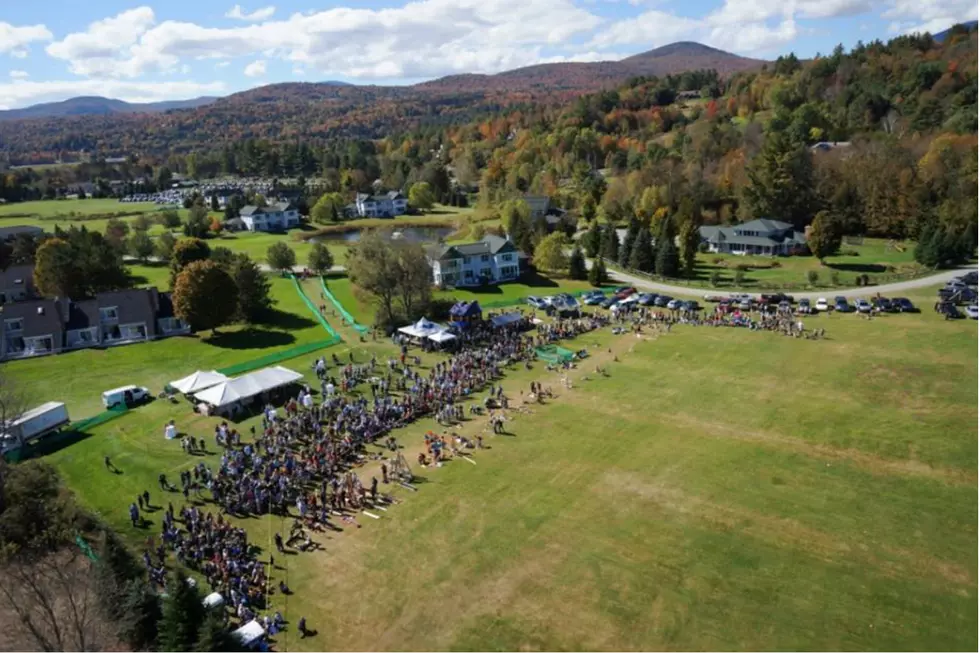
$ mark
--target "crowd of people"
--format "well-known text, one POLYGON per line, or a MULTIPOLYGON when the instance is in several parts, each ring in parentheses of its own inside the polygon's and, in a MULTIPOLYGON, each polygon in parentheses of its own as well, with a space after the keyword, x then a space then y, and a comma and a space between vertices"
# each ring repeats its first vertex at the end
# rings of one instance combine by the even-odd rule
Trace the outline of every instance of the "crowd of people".
POLYGON ((797 338, 817 339, 825 337, 825 329, 821 328, 808 330, 802 320, 791 311, 781 310, 755 312, 738 310, 726 310, 720 306, 711 311, 662 311, 637 305, 633 310, 617 312, 613 318, 615 324, 635 327, 645 325, 656 325, 668 332, 673 324, 683 324, 697 326, 728 327, 740 327, 755 331, 770 331, 797 338))

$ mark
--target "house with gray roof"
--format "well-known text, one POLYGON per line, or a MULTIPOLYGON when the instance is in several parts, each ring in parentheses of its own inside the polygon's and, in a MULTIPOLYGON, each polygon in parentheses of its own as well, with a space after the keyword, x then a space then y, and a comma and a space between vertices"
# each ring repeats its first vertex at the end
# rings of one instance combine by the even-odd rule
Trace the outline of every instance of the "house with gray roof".
POLYGON ((62 350, 64 331, 63 319, 58 302, 51 299, 39 299, 7 304, 0 309, 0 317, 3 323, 3 329, 0 335, 0 359, 6 360, 51 354, 62 350))
POLYGON ((33 279, 34 264, 13 265, 0 272, 0 305, 8 302, 21 301, 38 296, 33 279))
POLYGON ((249 231, 271 232, 284 231, 300 225, 300 217, 297 208, 288 202, 276 202, 263 207, 259 207, 252 205, 245 206, 240 211, 240 217, 243 227, 249 231))
POLYGON ((372 194, 358 193, 353 206, 358 217, 390 218, 408 213, 408 200, 400 191, 389 191, 383 194, 372 194))
POLYGON ((703 226, 699 228, 702 241, 710 252, 745 255, 788 255, 806 252, 807 245, 804 233, 793 230, 793 225, 781 221, 765 219, 758 219, 730 227, 718 226, 703 226))
POLYGON ((442 287, 452 286, 456 287, 475 286, 494 284, 516 280, 520 275, 520 259, 518 249, 511 240, 488 234, 482 240, 472 243, 453 245, 440 245, 429 249, 427 253, 435 285, 442 287))

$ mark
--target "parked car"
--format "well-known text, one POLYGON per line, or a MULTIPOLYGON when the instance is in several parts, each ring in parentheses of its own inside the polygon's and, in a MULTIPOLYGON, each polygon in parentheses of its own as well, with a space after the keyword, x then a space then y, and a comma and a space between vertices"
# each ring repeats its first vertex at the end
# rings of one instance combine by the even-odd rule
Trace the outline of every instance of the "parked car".
POLYGON ((842 297, 837 297, 834 301, 834 305, 833 307, 836 312, 846 313, 851 311, 851 307, 848 303, 846 299, 842 297))
POLYGON ((898 309, 893 304, 891 300, 885 297, 879 297, 881 296, 873 298, 872 304, 879 312, 896 312, 898 309))
POLYGON ((545 309, 548 305, 544 300, 536 296, 526 296, 526 302, 531 306, 537 309, 545 309))
POLYGON ((601 304, 606 298, 605 294, 601 291, 591 291, 582 296, 582 300, 584 304, 592 306, 601 304))
POLYGON ((866 299, 861 298, 857 298, 854 302, 853 306, 856 311, 862 313, 870 313, 872 309, 871 304, 866 299))
POLYGON ((670 310, 679 310, 683 302, 677 299, 673 299, 668 302, 666 307, 670 310))
POLYGON ((687 312, 695 312, 700 310, 701 308, 697 301, 693 300, 688 300, 680 303, 682 304, 680 310, 687 312))
POLYGON ((714 294, 708 294, 704 295, 703 299, 707 302, 712 303, 717 303, 721 301, 724 297, 722 295, 714 294))
POLYGON ((131 407, 138 405, 150 398, 150 393, 147 388, 133 385, 128 385, 103 392, 102 397, 104 407, 110 409, 119 406, 131 407))
POLYGON ((667 307, 668 303, 674 298, 666 295, 658 295, 653 304, 657 307, 667 307))
POLYGON ((968 317, 977 321, 978 317, 978 305, 971 305, 966 307, 965 312, 968 317))
POLYGON ((616 289, 614 293, 615 296, 620 299, 624 299, 629 296, 637 292, 636 289, 630 286, 624 286, 616 289))
POLYGON ((804 298, 799 301, 797 309, 797 313, 805 315, 811 313, 813 309, 809 300, 804 298))
POLYGON ((775 294, 762 294, 760 297, 760 303, 771 305, 778 305, 784 302, 792 303, 794 299, 790 296, 782 293, 777 293, 775 294))
POLYGON ((821 297, 816 300, 814 307, 817 312, 823 312, 828 311, 830 307, 826 298, 821 297))
POLYGON ((897 298, 893 298, 891 301, 892 306, 897 310, 904 313, 909 312, 919 312, 919 309, 915 307, 913 303, 907 298, 901 297, 897 298))
POLYGON ((747 311, 752 309, 752 299, 743 299, 738 302, 738 308, 743 311, 747 311))
POLYGON ((973 286, 978 286, 978 271, 971 271, 959 277, 959 279, 968 285, 973 286))
POLYGON ((615 296, 611 296, 606 298, 601 302, 600 306, 605 309, 610 309, 614 305, 620 301, 615 296))
POLYGON ((654 293, 648 293, 647 301, 642 305, 649 306, 654 306, 656 301, 660 294, 654 293))

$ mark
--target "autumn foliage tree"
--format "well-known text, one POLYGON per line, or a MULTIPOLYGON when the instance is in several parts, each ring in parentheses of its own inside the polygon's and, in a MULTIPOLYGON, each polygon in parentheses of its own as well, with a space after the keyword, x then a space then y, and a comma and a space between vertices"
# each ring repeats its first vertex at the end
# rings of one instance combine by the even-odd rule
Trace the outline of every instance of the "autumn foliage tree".
POLYGON ((170 260, 170 272, 171 286, 174 286, 176 278, 185 267, 193 262, 207 260, 211 254, 211 249, 205 241, 195 238, 186 238, 178 240, 172 248, 170 260))
POLYGON ((213 329, 232 320, 235 316, 238 305, 237 290, 234 279, 223 268, 213 261, 199 260, 190 263, 177 275, 173 290, 173 303, 176 316, 188 323, 194 330, 204 330, 213 329))

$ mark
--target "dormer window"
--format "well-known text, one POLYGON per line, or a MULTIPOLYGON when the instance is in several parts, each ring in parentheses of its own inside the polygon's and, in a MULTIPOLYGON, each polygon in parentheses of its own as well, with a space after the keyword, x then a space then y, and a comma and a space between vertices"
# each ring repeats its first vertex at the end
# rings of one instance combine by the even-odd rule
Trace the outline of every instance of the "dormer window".
POLYGON ((118 320, 118 312, 117 307, 105 307, 99 309, 100 319, 103 321, 118 320))

